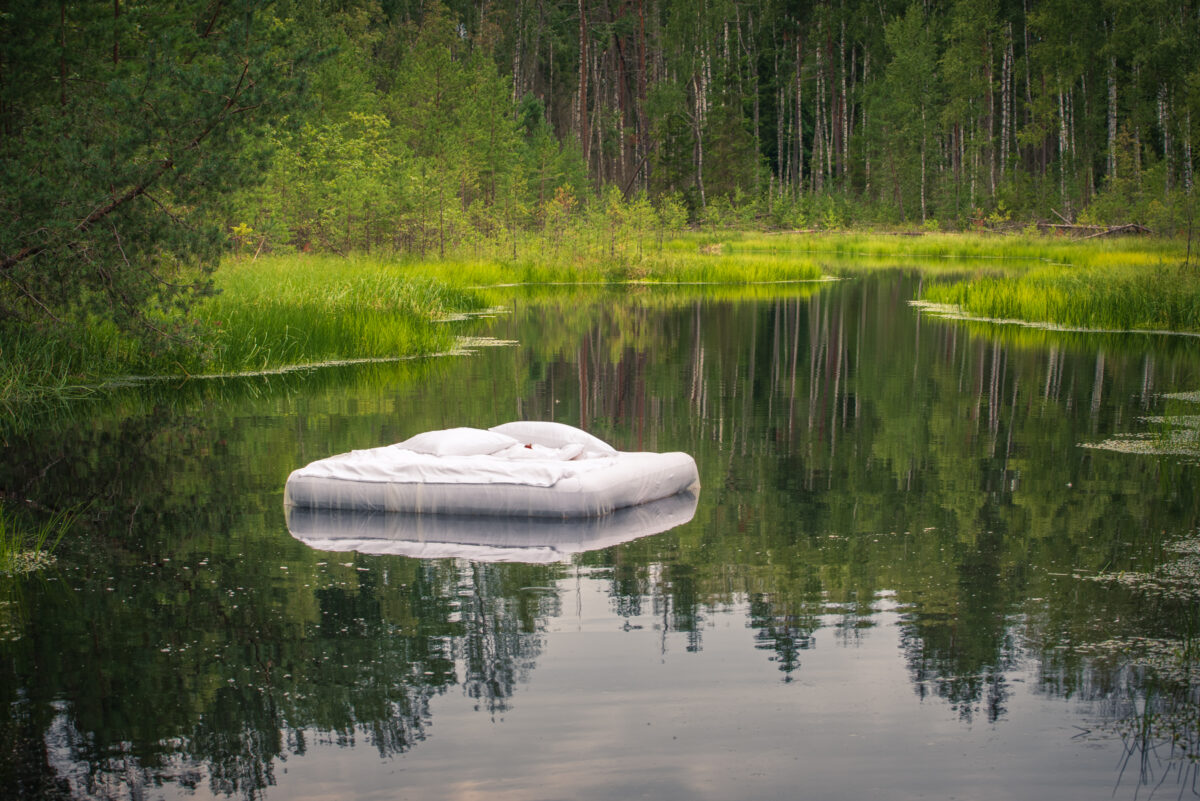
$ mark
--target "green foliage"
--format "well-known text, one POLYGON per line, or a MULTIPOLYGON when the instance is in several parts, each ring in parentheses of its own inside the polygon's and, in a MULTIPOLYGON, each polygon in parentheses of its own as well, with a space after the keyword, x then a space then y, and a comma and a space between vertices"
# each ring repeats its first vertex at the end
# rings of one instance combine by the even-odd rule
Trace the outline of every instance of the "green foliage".
POLYGON ((978 1, 797 8, 771 0, 748 14, 733 3, 585 4, 531 7, 508 0, 489 4, 298 0, 98 5, 18 1, 0 19, 0 330, 6 398, 71 395, 81 375, 209 369, 219 347, 188 304, 211 289, 211 271, 228 250, 253 264, 272 254, 311 252, 503 262, 517 275, 548 276, 550 260, 574 274, 635 278, 659 271, 646 252, 679 253, 687 224, 702 225, 716 247, 731 231, 766 227, 837 230, 872 224, 954 230, 984 221, 1015 228, 1053 215, 1109 223, 1137 221, 1170 236, 1186 230, 1200 115, 1196 20, 1166 3, 1073 4, 1052 0, 1002 8, 978 1))
POLYGON ((341 121, 316 126, 306 123, 295 132, 281 131, 276 136, 276 153, 260 195, 252 207, 254 227, 274 240, 276 247, 284 245, 301 250, 320 249, 345 253, 355 249, 368 249, 392 238, 397 208, 404 202, 401 148, 396 144, 388 120, 381 115, 351 112, 341 121))
POLYGON ((0 317, 30 325, 49 337, 102 320, 149 339, 187 336, 175 318, 218 261, 224 240, 217 214, 229 192, 255 176, 261 164, 252 142, 257 126, 280 106, 290 82, 279 63, 286 37, 250 0, 215 5, 198 0, 169 4, 128 4, 111 9, 92 3, 11 2, 0 19, 0 128, 0 186, 0 317))
POLYGON ((1115 253, 1108 258, 1097 258, 1090 264, 1041 266, 1019 275, 1005 278, 983 277, 959 283, 932 285, 926 289, 925 298, 931 301, 956 305, 970 315, 992 319, 1017 320, 1074 328, 1129 331, 1136 330, 1200 332, 1200 282, 1195 275, 1173 265, 1131 264, 1115 253))
POLYGON ((452 313, 477 309, 482 303, 474 293, 429 278, 413 277, 408 265, 323 257, 302 259, 273 257, 253 263, 244 260, 228 264, 218 275, 219 294, 206 299, 195 311, 209 330, 210 356, 189 366, 193 371, 219 373, 257 371, 340 360, 393 359, 447 350, 454 344, 448 330, 430 323, 452 313))

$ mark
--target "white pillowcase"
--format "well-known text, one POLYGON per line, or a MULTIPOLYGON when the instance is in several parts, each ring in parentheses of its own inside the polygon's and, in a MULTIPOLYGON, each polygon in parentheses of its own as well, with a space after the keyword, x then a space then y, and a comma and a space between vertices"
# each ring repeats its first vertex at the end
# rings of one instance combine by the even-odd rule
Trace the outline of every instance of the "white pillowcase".
POLYGON ((576 444, 582 445, 584 450, 583 456, 614 456, 619 452, 606 442, 580 429, 562 423, 543 421, 515 421, 490 428, 490 432, 503 434, 515 438, 522 443, 539 445, 555 449, 576 444))
POLYGON ((487 455, 520 444, 517 439, 501 432, 464 427, 431 431, 418 434, 396 445, 396 447, 424 454, 440 456, 458 456, 487 455))

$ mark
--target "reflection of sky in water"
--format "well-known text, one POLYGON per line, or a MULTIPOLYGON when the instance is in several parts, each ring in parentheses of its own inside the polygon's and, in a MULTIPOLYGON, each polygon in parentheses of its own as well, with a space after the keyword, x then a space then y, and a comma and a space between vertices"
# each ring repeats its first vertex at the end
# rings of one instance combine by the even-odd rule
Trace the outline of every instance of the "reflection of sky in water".
POLYGON ((1034 672, 1024 665, 1009 675, 1008 712, 1001 722, 965 724, 945 701, 917 697, 899 644, 899 614, 885 602, 874 627, 847 643, 834 632, 838 617, 825 617, 793 683, 783 683, 779 671, 755 649, 744 603, 706 614, 702 649, 690 653, 681 634, 664 635, 655 614, 631 618, 625 628, 613 615, 607 582, 583 576, 560 582, 562 615, 548 620, 544 647, 528 682, 519 685, 508 710, 492 716, 456 688, 433 701, 429 738, 404 755, 382 760, 373 748, 320 745, 277 766, 273 797, 293 799, 568 799, 710 799, 1109 798, 1114 786, 1114 741, 1098 749, 1072 702, 1037 694, 1034 672))

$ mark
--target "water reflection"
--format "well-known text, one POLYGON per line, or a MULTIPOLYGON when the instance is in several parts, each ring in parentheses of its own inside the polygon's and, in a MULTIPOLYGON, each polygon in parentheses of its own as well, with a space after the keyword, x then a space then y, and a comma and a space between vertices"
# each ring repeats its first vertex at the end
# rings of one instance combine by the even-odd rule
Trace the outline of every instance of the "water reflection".
POLYGON ((574 555, 615 546, 682 526, 694 517, 699 495, 691 490, 645 504, 622 508, 600 517, 563 519, 528 517, 494 517, 444 514, 413 514, 285 506, 287 525, 292 536, 316 550, 402 556, 424 559, 460 558, 478 562, 569 562, 574 555))
MULTIPOLYGON (((1197 414, 1186 393, 1200 387, 1200 357, 1171 341, 1056 334, 926 319, 906 305, 916 284, 899 274, 742 300, 643 290, 622 294, 571 290, 536 298, 508 289, 498 299, 512 313, 466 326, 522 345, 461 358, 339 369, 303 376, 137 389, 4 429, 0 484, 6 499, 46 509, 89 503, 84 536, 67 545, 56 573, 0 580, 0 783, 21 798, 151 796, 178 788, 251 798, 291 781, 281 772, 331 744, 404 759, 411 776, 436 763, 440 743, 481 740, 485 763, 512 787, 535 787, 528 761, 499 729, 477 737, 477 727, 556 699, 560 710, 635 709, 661 725, 679 708, 706 709, 716 728, 750 712, 772 722, 772 708, 857 670, 855 654, 875 653, 890 672, 870 677, 923 702, 887 724, 846 711, 828 727, 884 725, 881 759, 904 759, 951 787, 957 774, 946 759, 934 770, 900 741, 948 710, 954 741, 991 726, 999 739, 1026 726, 1032 696, 1080 703, 1053 713, 1066 736, 1040 740, 1057 756, 1078 756, 1075 724, 1119 749, 1122 733, 1149 765, 1099 777, 1122 798, 1167 776, 1173 792, 1193 792, 1183 759, 1195 751, 1196 676, 1173 677, 1138 653, 1149 640, 1176 649, 1195 666, 1196 600, 1089 577, 1154 572, 1179 556, 1168 547, 1200 529, 1197 467, 1186 458, 1078 447, 1133 433, 1154 433, 1156 416, 1197 414), (490 563, 476 559, 412 559, 363 547, 330 554, 287 535, 323 533, 284 519, 280 489, 289 471, 316 458, 456 425, 486 426, 516 418, 554 419, 582 426, 624 450, 682 450, 695 455, 705 489, 685 525, 638 539, 555 545, 571 563, 490 563), (553 696, 556 650, 574 626, 574 677, 597 674, 621 685, 604 696, 580 679, 553 696), (657 680, 640 648, 651 641, 670 676, 657 680), (1177 746, 1167 720, 1179 721, 1185 744, 1177 746), (460 698, 474 717, 452 712, 460 698)), ((699 758, 617 727, 610 731, 685 772, 703 772, 699 758)), ((732 739, 737 767, 779 746, 754 734, 756 717, 732 739)), ((1001 766, 1021 764, 1019 744, 989 757, 1001 766)), ((815 787, 834 780, 810 763, 802 771, 815 787)), ((1085 774, 1058 773, 1085 797, 1085 774)), ((351 775, 339 789, 348 796, 367 778, 351 775)), ((625 753, 611 744, 594 752, 598 761, 625 753)))

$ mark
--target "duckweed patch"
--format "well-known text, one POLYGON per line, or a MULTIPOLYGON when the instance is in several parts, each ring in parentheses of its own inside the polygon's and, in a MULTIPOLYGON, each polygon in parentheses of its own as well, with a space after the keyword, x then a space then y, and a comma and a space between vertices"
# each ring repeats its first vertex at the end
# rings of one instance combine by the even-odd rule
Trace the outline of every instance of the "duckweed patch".
MULTIPOLYGON (((1200 530, 1188 536, 1169 542, 1164 549, 1176 557, 1147 572, 1130 571, 1104 572, 1087 577, 1091 581, 1121 586, 1142 593, 1152 594, 1156 597, 1190 603, 1200 602, 1200 530)), ((1200 665, 1194 664, 1188 669, 1193 672, 1200 669, 1200 665)), ((1193 644, 1193 652, 1198 648, 1193 644)), ((1200 655, 1194 652, 1193 657, 1200 655)))

